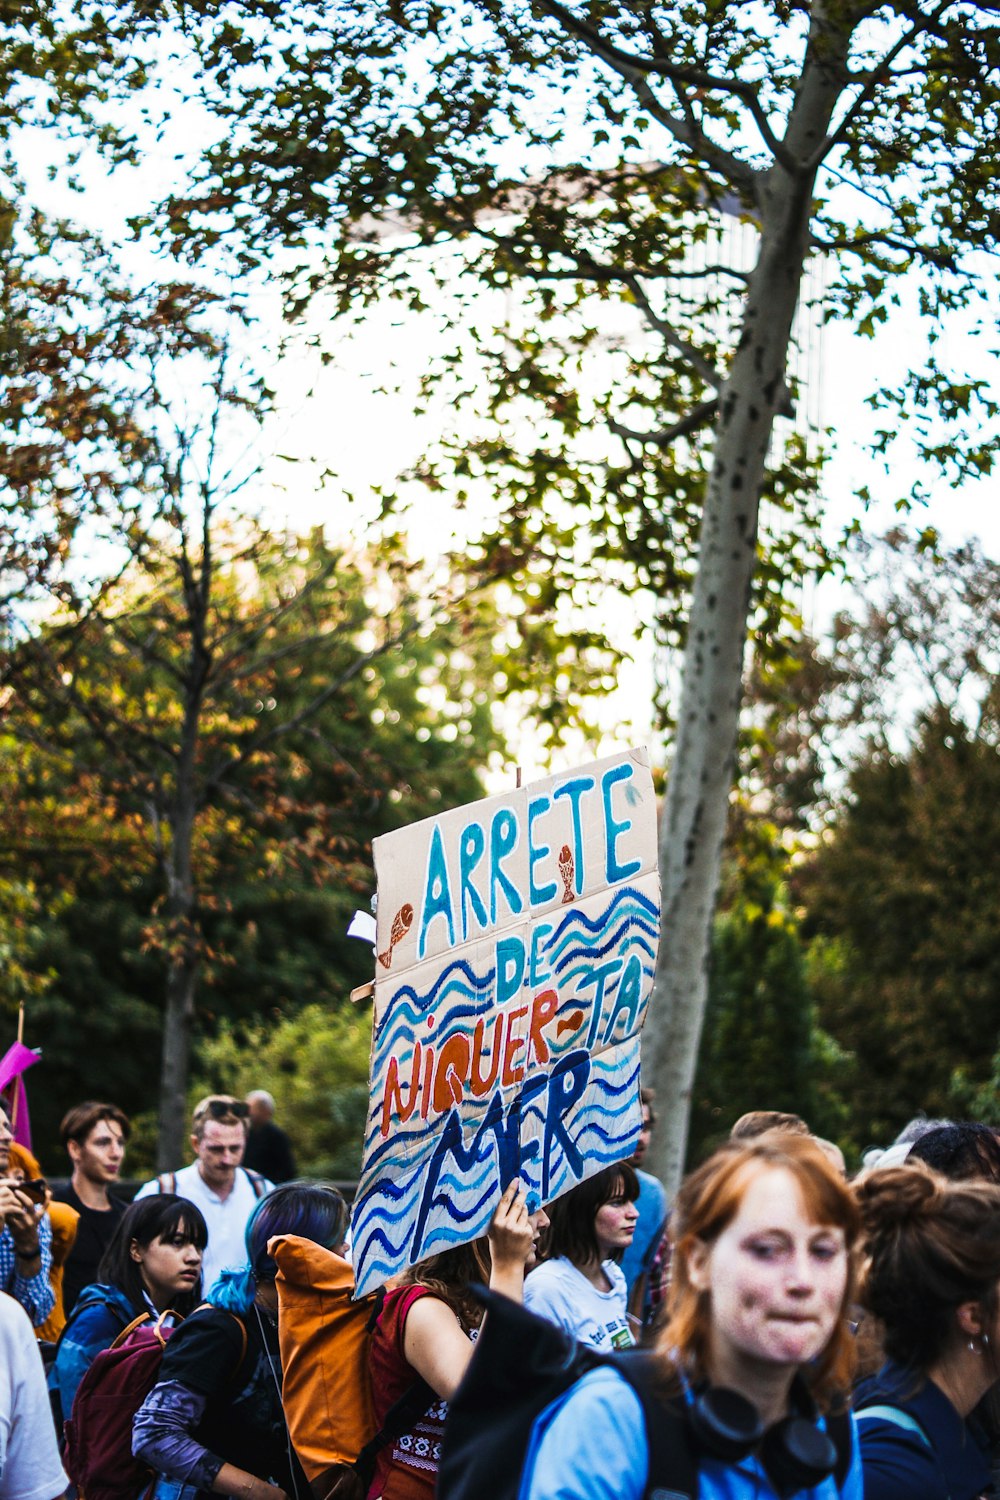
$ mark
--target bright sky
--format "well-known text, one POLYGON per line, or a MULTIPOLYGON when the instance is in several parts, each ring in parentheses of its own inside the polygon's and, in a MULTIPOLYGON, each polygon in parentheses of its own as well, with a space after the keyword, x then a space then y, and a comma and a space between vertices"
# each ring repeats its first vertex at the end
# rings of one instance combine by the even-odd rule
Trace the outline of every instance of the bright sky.
MULTIPOLYGON (((360 334, 335 341, 336 358, 325 367, 305 350, 292 351, 280 367, 276 451, 313 456, 315 462, 289 466, 285 515, 296 526, 322 522, 350 530, 377 514, 376 488, 389 487, 453 416, 443 397, 422 416, 413 413, 419 378, 426 365, 428 351, 441 336, 430 314, 417 318, 388 303, 371 311, 360 334), (320 490, 318 476, 325 467, 334 470, 352 502, 343 501, 333 480, 320 490)), ((835 324, 822 332, 820 389, 809 403, 836 438, 825 481, 827 538, 833 543, 860 508, 853 491, 861 484, 888 497, 867 513, 865 529, 883 531, 899 520, 893 503, 920 469, 906 439, 900 441, 889 465, 865 452, 865 440, 879 423, 863 401, 876 379, 898 378, 924 352, 921 326, 905 309, 872 340, 860 338, 846 325, 835 324)), ((935 525, 950 545, 977 535, 994 554, 1000 550, 1000 511, 995 502, 995 483, 985 481, 954 491, 939 483, 931 505, 914 513, 914 523, 935 525)), ((599 719, 609 738, 604 747, 653 740, 650 716, 652 652, 640 643, 614 694, 602 708, 599 719)), ((476 522, 475 510, 458 513, 442 493, 428 494, 410 485, 414 545, 444 545, 476 522)), ((971 360, 973 369, 992 374, 992 360, 956 325, 939 357, 971 360)), ((813 630, 821 630, 841 601, 837 586, 829 583, 806 599, 805 608, 813 630)), ((629 641, 638 605, 620 596, 608 598, 607 628, 629 641)), ((530 736, 515 734, 519 759, 531 775, 545 769, 530 736)), ((560 754, 557 765, 579 759, 584 749, 577 742, 560 754)), ((323 315, 318 307, 312 327, 323 315)))

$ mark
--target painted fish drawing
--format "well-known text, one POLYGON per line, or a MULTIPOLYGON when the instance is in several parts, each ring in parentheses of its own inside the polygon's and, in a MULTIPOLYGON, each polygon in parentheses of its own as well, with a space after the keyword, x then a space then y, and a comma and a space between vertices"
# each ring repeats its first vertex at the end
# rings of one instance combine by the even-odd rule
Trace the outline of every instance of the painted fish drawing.
POLYGON ((564 893, 561 904, 570 904, 574 898, 573 884, 574 870, 574 861, 572 852, 569 846, 564 844, 559 852, 558 865, 564 888, 564 893))
POLYGON ((411 903, 405 903, 394 917, 391 925, 389 946, 386 951, 378 955, 378 961, 387 971, 391 966, 393 951, 396 945, 405 935, 412 925, 414 913, 411 903))
POLYGON ((557 1023, 557 1038, 561 1038, 564 1034, 577 1032, 584 1022, 584 1012, 576 1009, 557 1023))

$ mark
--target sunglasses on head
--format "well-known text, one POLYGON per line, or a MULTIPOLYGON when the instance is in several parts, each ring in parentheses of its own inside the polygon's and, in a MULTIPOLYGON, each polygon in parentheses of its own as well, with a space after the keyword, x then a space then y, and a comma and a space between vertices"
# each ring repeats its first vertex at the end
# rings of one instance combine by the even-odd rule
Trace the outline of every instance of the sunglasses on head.
POLYGON ((222 1120, 231 1116, 238 1118, 248 1117, 249 1107, 245 1102, 237 1100, 210 1100, 204 1108, 201 1116, 208 1115, 217 1120, 222 1120))

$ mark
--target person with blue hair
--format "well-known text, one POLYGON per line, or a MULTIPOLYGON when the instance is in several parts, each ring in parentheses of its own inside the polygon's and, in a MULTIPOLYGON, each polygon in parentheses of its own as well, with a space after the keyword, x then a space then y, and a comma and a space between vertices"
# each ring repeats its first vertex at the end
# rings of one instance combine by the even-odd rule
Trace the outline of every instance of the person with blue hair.
POLYGON ((132 1452, 159 1475, 153 1494, 157 1500, 208 1500, 209 1496, 225 1495, 247 1500, 306 1500, 310 1490, 289 1442, 281 1405, 281 1372, 277 1335, 276 1265, 266 1249, 274 1236, 293 1234, 342 1253, 347 1232, 348 1208, 341 1194, 330 1185, 295 1182, 283 1185, 259 1201, 246 1226, 246 1262, 241 1268, 224 1271, 207 1293, 207 1304, 195 1311, 172 1335, 166 1347, 158 1381, 135 1416, 132 1452))

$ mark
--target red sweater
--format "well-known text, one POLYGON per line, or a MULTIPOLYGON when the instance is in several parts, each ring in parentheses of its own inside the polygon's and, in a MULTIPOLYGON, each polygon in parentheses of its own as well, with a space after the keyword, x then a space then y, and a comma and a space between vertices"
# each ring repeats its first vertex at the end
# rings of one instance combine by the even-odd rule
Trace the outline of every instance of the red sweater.
MULTIPOLYGON (((409 1432, 387 1444, 379 1457, 367 1500, 433 1500, 447 1403, 439 1399, 428 1409, 409 1432)), ((411 1285, 388 1291, 373 1333, 370 1356, 375 1418, 380 1427, 393 1404, 407 1392, 420 1375, 404 1357, 404 1329, 409 1310, 420 1297, 435 1294, 421 1285, 411 1285)))

